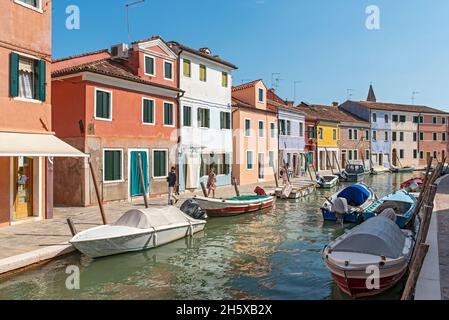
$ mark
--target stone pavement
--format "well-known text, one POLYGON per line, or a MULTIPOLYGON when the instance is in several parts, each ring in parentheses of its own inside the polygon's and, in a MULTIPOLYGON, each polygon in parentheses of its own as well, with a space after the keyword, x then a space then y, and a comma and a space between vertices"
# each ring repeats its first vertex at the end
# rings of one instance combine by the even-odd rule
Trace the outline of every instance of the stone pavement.
MULTIPOLYGON (((66 221, 67 217, 71 217, 78 232, 102 224, 101 216, 98 206, 84 208, 55 208, 54 213, 54 219, 49 220, 28 222, 8 227, 0 228, 0 274, 46 260, 47 260, 74 250, 67 242, 72 237, 66 221)), ((107 218, 109 223, 115 222, 123 213, 132 208, 144 206, 142 197, 133 199, 132 203, 126 202, 117 202, 105 204, 104 206, 107 218)), ((273 192, 275 188, 275 182, 269 182, 243 186, 239 187, 241 194, 252 194, 256 186, 261 186, 269 193, 273 192)), ((235 195, 234 186, 217 187, 216 196, 220 198, 231 197, 235 195)), ((159 198, 153 198, 149 200, 150 205, 165 205, 167 202, 167 196, 162 196, 159 198)), ((179 207, 185 200, 194 196, 195 194, 202 195, 201 190, 193 193, 188 192, 181 195, 180 200, 177 205, 179 207)), ((293 183, 300 180, 294 179, 293 183)))

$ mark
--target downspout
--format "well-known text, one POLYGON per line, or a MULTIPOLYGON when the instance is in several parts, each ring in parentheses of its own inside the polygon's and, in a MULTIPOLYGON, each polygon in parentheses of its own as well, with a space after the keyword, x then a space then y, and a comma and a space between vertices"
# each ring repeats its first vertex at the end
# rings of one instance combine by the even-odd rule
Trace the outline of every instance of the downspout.
MULTIPOLYGON (((420 141, 421 143, 420 136, 420 127, 421 129, 420 123, 421 125, 420 119, 422 115, 422 113, 419 113, 418 116, 417 137, 417 146, 418 148, 417 153, 418 159, 418 165, 420 161, 420 141)), ((419 168, 419 165, 418 166, 419 168)))
MULTIPOLYGON (((185 95, 185 91, 183 91, 177 94, 177 115, 178 113, 177 122, 177 150, 176 157, 177 155, 176 171, 177 177, 178 193, 179 191, 179 182, 180 172, 179 159, 179 155, 181 151, 181 145, 182 140, 181 135, 181 98, 185 95)), ((177 60, 178 64, 177 77, 177 88, 180 89, 181 63, 181 55, 184 50, 181 47, 179 53, 178 51, 178 56, 177 60)))

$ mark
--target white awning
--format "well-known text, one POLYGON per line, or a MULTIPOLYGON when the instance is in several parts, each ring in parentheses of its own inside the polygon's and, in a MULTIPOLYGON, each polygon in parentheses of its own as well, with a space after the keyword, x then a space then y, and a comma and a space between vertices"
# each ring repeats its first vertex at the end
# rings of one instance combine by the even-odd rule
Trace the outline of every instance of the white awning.
POLYGON ((20 133, 0 132, 0 157, 10 157, 17 156, 38 157, 89 157, 85 154, 59 139, 55 136, 50 134, 38 134, 20 133))

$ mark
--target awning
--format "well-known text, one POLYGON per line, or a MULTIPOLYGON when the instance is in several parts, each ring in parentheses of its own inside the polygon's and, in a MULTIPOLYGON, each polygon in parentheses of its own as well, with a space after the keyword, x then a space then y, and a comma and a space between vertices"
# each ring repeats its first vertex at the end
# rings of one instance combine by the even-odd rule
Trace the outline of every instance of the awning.
POLYGON ((29 157, 89 157, 85 154, 59 139, 55 136, 50 134, 40 134, 20 133, 0 132, 0 157, 26 156, 29 157))

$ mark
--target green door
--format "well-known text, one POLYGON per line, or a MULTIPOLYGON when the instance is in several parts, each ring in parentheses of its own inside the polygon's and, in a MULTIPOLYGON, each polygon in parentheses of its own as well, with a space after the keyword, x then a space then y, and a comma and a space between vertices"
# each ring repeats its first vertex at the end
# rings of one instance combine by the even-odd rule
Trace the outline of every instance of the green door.
POLYGON ((138 196, 143 194, 140 181, 140 177, 138 161, 138 155, 141 154, 142 163, 142 167, 144 178, 146 191, 148 191, 149 186, 148 171, 148 157, 146 151, 131 151, 130 168, 130 192, 131 196, 138 196))

